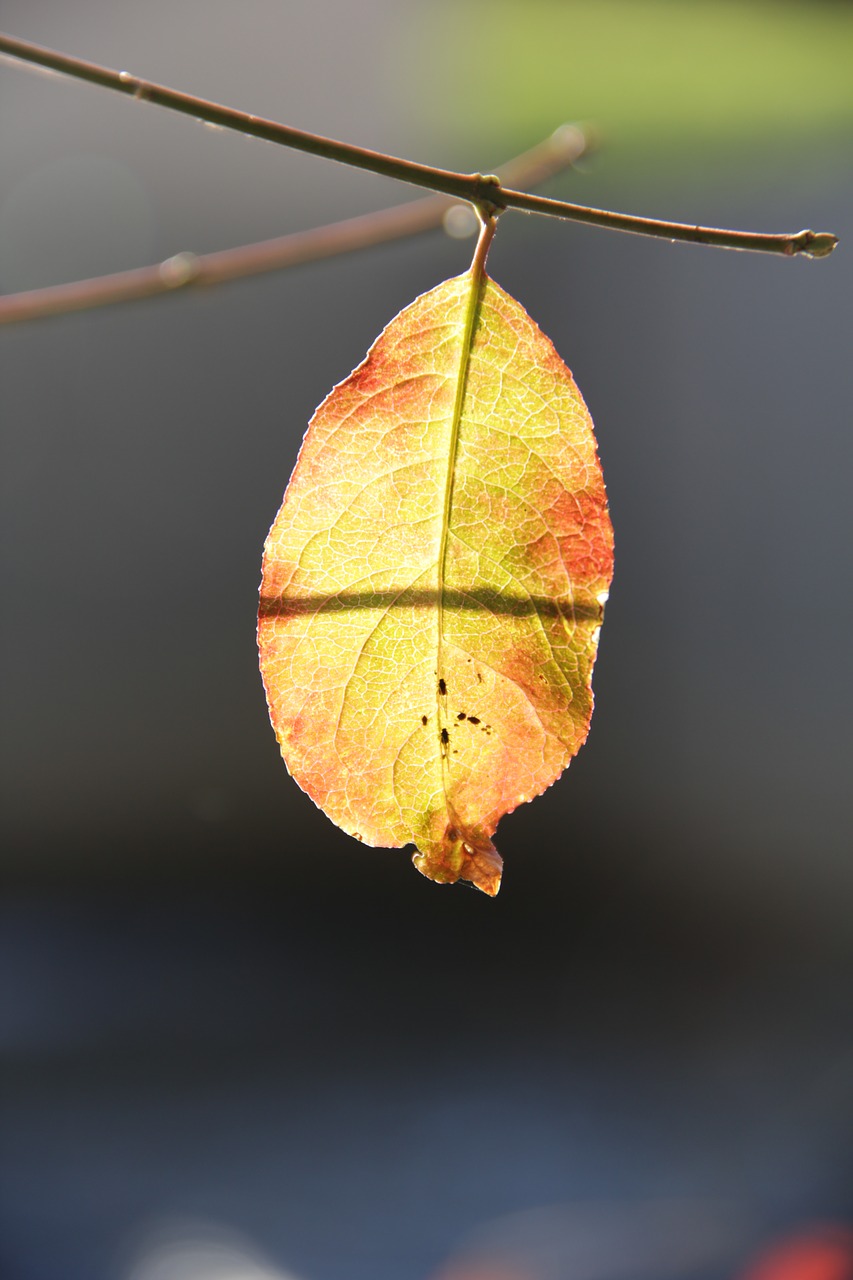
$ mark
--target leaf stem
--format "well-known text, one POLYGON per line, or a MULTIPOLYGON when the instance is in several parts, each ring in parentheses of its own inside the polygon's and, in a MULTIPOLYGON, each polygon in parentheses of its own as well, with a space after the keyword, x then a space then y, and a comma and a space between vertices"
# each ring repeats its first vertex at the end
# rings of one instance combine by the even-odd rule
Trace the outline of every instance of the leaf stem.
POLYGON ((485 266, 489 250, 494 237, 497 224, 497 217, 489 211, 480 209, 478 213, 480 220, 480 231, 470 270, 472 277, 477 283, 479 289, 485 274, 485 266))
POLYGON ((187 115, 206 122, 432 190, 481 206, 492 206, 498 210, 512 208, 625 232, 726 248, 776 253, 788 256, 826 257, 833 251, 838 239, 831 232, 816 233, 809 230, 786 234, 747 233, 657 220, 607 211, 539 197, 503 187, 497 176, 467 175, 423 165, 306 132, 230 108, 141 79, 125 71, 116 71, 0 33, 0 52, 187 115))
MULTIPOLYGON (((204 255, 184 251, 153 265, 0 297, 0 326, 173 293, 194 287, 207 287, 319 260, 422 233, 440 226, 448 210, 461 207, 451 197, 431 196, 317 228, 204 255)), ((589 140, 581 126, 566 124, 557 129, 550 137, 510 161, 497 172, 505 179, 535 185, 574 163, 589 148, 589 140)))

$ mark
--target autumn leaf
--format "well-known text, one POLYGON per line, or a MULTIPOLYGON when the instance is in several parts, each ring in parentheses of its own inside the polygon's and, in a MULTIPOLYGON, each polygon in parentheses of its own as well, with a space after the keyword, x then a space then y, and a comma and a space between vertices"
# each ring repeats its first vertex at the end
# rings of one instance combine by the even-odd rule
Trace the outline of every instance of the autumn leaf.
POLYGON ((502 862, 490 839, 501 817, 552 784, 587 737, 592 708, 591 675, 612 568, 612 533, 591 420, 568 368, 522 307, 485 275, 485 235, 470 270, 421 296, 390 322, 359 367, 330 393, 312 419, 283 503, 266 542, 259 622, 261 665, 273 725, 291 775, 336 824, 366 844, 397 847, 415 843, 414 865, 436 882, 470 881, 492 896, 499 889, 502 862))

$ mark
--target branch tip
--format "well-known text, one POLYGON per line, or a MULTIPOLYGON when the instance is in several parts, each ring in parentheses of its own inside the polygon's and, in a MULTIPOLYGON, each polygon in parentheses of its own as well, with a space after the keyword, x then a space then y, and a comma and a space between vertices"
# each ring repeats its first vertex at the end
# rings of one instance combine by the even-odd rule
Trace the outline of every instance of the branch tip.
POLYGON ((803 253, 807 257, 815 259, 828 257, 834 250, 838 243, 838 237, 832 233, 817 233, 805 229, 796 239, 802 242, 798 247, 798 251, 803 253))

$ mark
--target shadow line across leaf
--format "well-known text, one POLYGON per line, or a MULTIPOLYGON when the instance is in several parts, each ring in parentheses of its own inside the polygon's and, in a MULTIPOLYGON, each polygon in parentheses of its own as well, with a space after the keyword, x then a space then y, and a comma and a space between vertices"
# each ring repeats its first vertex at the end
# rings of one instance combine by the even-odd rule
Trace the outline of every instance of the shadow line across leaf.
MULTIPOLYGON (((342 591, 330 596, 314 593, 290 594, 278 597, 261 596, 259 613, 262 619, 325 612, 343 612, 347 610, 422 607, 438 608, 439 592, 434 589, 389 588, 381 591, 342 591)), ((478 611, 493 615, 554 617, 562 617, 568 622, 600 622, 603 614, 603 605, 557 600, 551 597, 525 595, 480 588, 468 590, 446 589, 443 594, 444 608, 478 611)))

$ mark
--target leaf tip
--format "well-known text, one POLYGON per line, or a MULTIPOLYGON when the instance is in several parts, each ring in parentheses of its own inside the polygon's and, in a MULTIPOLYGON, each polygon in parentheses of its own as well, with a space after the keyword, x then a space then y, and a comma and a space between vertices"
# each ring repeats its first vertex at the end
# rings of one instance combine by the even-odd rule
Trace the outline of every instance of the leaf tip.
POLYGON ((489 896, 496 896, 500 888, 503 863, 500 855, 487 835, 466 828, 457 822, 455 826, 448 823, 441 839, 417 850, 412 859, 415 866, 423 875, 437 883, 453 884, 460 880, 469 882, 489 896))

